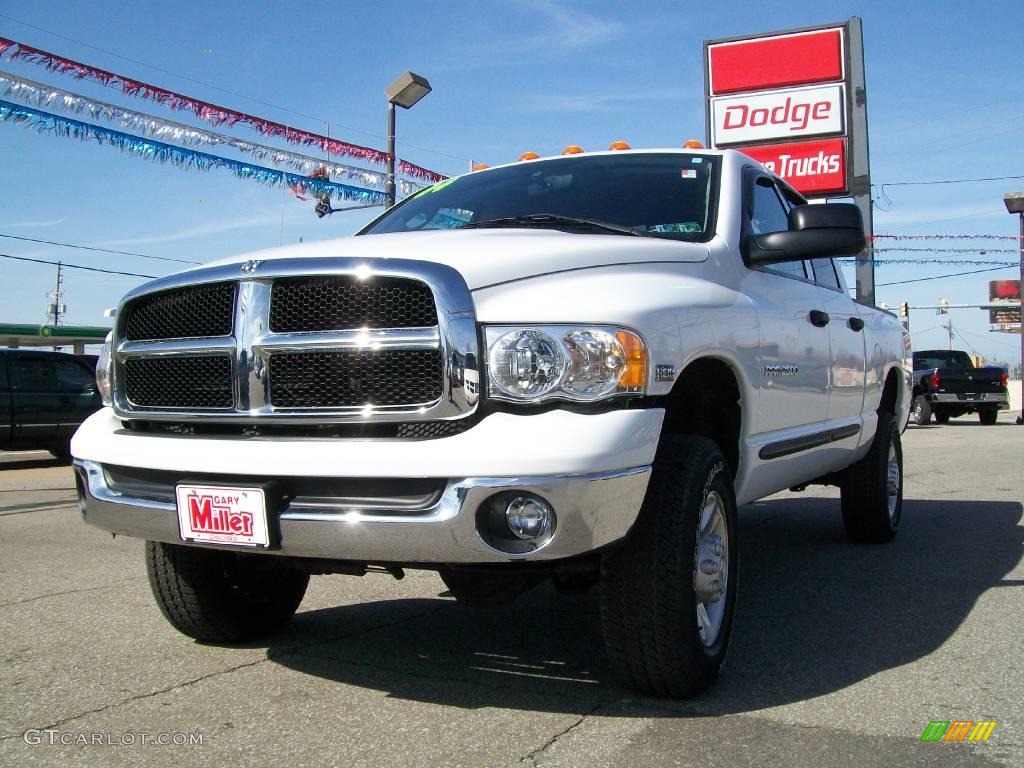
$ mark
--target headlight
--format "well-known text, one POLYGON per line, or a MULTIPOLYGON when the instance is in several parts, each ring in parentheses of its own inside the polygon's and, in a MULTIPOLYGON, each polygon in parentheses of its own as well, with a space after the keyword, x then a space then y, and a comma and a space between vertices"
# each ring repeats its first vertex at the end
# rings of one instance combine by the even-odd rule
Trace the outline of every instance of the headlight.
POLYGON ((98 389, 101 396, 102 402, 105 406, 110 406, 112 402, 111 394, 110 366, 112 343, 112 333, 108 333, 98 358, 95 374, 98 389))
POLYGON ((643 393, 646 384, 647 356, 643 341, 633 331, 607 326, 545 326, 525 328, 486 327, 489 395, 497 399, 531 402, 558 398, 579 401, 592 401, 614 395, 643 393))

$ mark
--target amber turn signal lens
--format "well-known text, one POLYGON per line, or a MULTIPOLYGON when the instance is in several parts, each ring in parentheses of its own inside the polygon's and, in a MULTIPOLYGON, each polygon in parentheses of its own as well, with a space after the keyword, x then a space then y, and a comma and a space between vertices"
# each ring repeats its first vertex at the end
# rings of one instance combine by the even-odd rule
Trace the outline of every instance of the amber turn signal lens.
POLYGON ((647 376, 647 361, 645 348, 643 342, 635 333, 619 329, 616 333, 616 338, 622 346, 626 356, 626 366, 619 380, 619 385, 621 389, 642 391, 646 384, 647 376))

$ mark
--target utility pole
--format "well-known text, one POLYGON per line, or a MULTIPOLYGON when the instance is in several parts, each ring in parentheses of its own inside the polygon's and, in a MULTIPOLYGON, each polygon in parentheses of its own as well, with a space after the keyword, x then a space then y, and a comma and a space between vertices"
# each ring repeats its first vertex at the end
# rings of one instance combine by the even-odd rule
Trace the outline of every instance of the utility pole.
POLYGON ((58 260, 57 264, 55 290, 48 294, 50 301, 48 305, 48 323, 54 326, 60 325, 61 321, 61 316, 66 313, 66 305, 61 303, 63 297, 62 284, 62 263, 58 260))

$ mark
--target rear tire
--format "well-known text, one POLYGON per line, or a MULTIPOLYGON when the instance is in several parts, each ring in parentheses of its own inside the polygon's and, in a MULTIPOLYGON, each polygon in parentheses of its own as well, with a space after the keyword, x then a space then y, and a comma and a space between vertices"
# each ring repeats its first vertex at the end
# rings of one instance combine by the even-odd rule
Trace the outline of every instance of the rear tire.
POLYGON ((937 424, 944 425, 949 423, 951 416, 947 413, 933 413, 934 419, 937 424))
POLYGON ((998 415, 998 410, 994 409, 986 409, 978 411, 981 424, 990 426, 997 423, 998 415))
POLYGON ((152 592, 161 611, 170 623, 182 633, 200 641, 215 643, 238 643, 268 635, 283 627, 296 611, 308 585, 309 575, 291 567, 273 557, 199 548, 149 541, 146 545, 146 563, 152 592))
POLYGON ((603 554, 601 580, 601 619, 608 659, 613 671, 624 684, 644 694, 679 698, 697 695, 717 678, 726 654, 732 624, 737 584, 736 508, 732 480, 724 457, 714 442, 702 436, 663 435, 640 516, 623 545, 603 554))
POLYGON ((844 471, 840 487, 843 522, 849 539, 855 542, 882 543, 891 540, 898 531, 902 512, 903 490, 903 456, 899 430, 891 413, 882 411, 878 415, 878 427, 871 448, 865 457, 844 471))
POLYGON ((914 400, 913 418, 916 424, 920 426, 924 426, 930 423, 932 412, 930 404, 926 398, 922 395, 918 395, 914 400))

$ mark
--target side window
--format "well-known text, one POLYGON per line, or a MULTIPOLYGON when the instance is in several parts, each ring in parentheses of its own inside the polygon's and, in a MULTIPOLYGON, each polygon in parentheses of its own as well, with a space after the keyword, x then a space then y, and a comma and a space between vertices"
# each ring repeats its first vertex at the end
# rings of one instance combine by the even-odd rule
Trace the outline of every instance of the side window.
POLYGON ((8 387, 7 372, 7 362, 4 355, 0 354, 0 391, 7 391, 8 387))
POLYGON ((56 381, 53 367, 49 358, 42 356, 19 354, 15 359, 12 374, 15 387, 19 390, 25 392, 54 392, 56 388, 56 381))
POLYGON ((90 371, 80 364, 66 360, 58 360, 56 368, 58 386, 61 391, 76 394, 83 394, 95 392, 95 382, 94 377, 90 371))
POLYGON ((837 291, 841 290, 840 286, 832 260, 828 258, 819 258, 811 260, 815 281, 819 285, 837 291))
MULTIPOLYGON (((760 180, 753 186, 752 209, 750 215, 751 230, 755 234, 763 234, 788 230, 788 212, 773 185, 766 180, 760 180)), ((770 271, 803 279, 807 277, 803 261, 766 265, 764 268, 770 271)))

